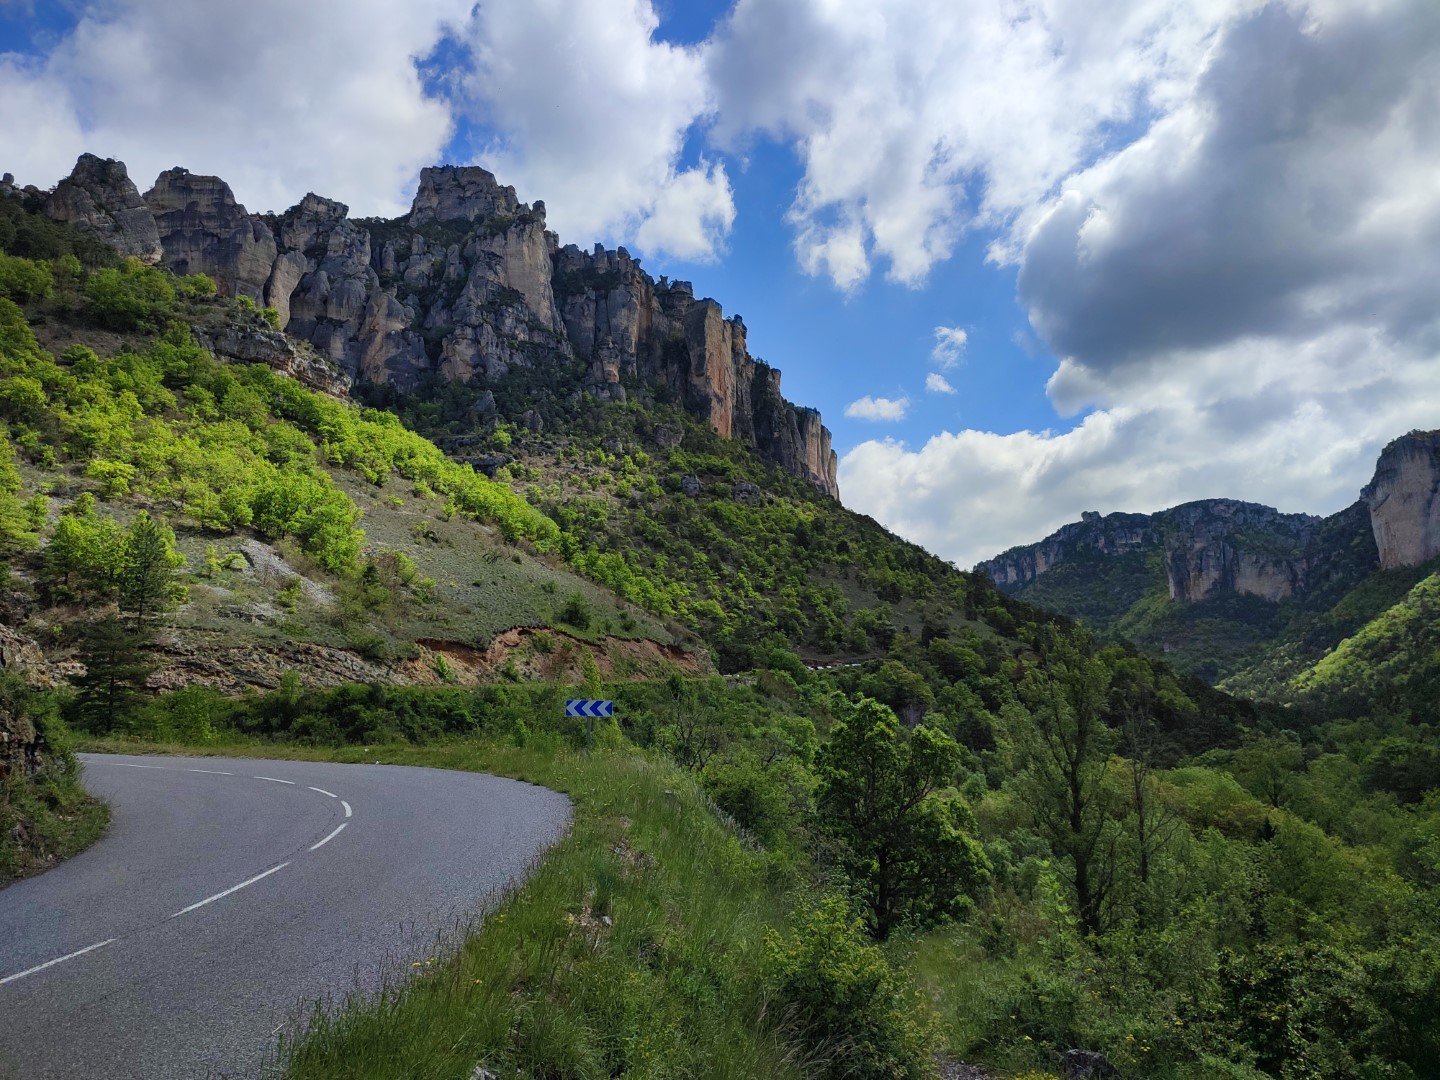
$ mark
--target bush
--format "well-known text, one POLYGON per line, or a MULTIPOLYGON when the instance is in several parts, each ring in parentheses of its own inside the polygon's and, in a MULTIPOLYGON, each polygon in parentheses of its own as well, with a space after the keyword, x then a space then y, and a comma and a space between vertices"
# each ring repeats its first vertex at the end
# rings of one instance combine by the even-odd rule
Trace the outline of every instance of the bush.
POLYGON ((53 290, 53 277, 51 269, 47 264, 22 258, 17 258, 0 252, 0 295, 20 303, 49 296, 53 290))
POLYGON ((177 282, 176 288, 179 295, 187 299, 196 300, 201 300, 216 296, 217 287, 213 279, 204 274, 197 273, 188 275, 177 282))
POLYGON ((577 591, 568 596, 564 605, 557 616, 559 621, 582 631, 589 628, 592 618, 590 607, 585 600, 577 591))
POLYGON ((85 285, 85 294, 90 303, 90 311, 103 326, 120 331, 161 328, 173 309, 176 295, 171 277, 163 271, 146 266, 137 259, 126 259, 121 267, 99 270, 92 274, 85 285))
POLYGON ((793 813, 791 791, 774 775, 756 761, 747 759, 740 761, 720 761, 708 765, 702 777, 704 786, 719 807, 764 843, 772 843, 784 830, 793 813))
POLYGON ((929 1056, 935 1041, 935 1021, 921 996, 907 994, 879 948, 866 940, 862 922, 850 913, 843 899, 832 896, 796 917, 792 935, 786 940, 772 934, 766 941, 766 978, 812 1061, 805 1075, 838 1080, 918 1080, 934 1075, 929 1056))

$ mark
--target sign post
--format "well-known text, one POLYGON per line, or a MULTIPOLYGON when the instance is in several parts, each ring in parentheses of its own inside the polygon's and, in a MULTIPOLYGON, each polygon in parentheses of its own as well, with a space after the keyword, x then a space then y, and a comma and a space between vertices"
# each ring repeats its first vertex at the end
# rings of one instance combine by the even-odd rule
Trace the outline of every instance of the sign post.
POLYGON ((599 717, 612 718, 614 702, 610 700, 586 699, 567 699, 564 714, 568 717, 586 717, 587 748, 593 747, 594 737, 594 718, 599 717))

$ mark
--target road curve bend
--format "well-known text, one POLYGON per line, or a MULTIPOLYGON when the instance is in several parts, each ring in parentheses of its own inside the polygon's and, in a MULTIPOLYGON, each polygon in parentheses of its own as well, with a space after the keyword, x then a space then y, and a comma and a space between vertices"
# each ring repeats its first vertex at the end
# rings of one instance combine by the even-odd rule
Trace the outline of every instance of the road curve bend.
POLYGON ((82 754, 87 789, 112 804, 112 827, 94 847, 44 874, 0 889, 0 1078, 183 1080, 260 1075, 282 1031, 305 1017, 311 1004, 377 988, 382 978, 435 955, 435 944, 478 915, 566 829, 571 811, 566 797, 540 787, 491 775, 407 767, 241 759, 145 757, 82 754))

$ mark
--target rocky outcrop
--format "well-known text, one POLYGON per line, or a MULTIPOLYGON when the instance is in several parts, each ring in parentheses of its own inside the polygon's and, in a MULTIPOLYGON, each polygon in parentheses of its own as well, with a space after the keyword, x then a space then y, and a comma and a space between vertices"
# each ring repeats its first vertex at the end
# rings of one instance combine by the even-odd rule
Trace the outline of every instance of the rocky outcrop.
MULTIPOLYGON (((412 389, 427 375, 482 385, 519 368, 549 368, 558 379, 573 379, 577 359, 584 372, 576 388, 603 400, 626 400, 628 386, 662 388, 725 437, 740 440, 783 469, 838 497, 837 458, 818 413, 790 405, 780 393, 780 372, 750 355, 744 323, 682 281, 653 280, 625 250, 563 248, 546 228, 544 203, 526 204, 484 168, 448 166, 424 169, 409 215, 392 221, 350 220, 346 205, 311 193, 280 216, 249 214, 220 178, 167 169, 141 201, 119 163, 86 157, 52 197, 56 215, 85 222, 118 247, 144 234, 155 238, 150 255, 178 273, 206 273, 225 295, 244 295, 277 311, 286 334, 307 343, 346 380, 412 389)), ((212 340, 217 352, 240 359, 257 350, 281 370, 298 360, 273 345, 219 335, 212 340)), ((544 426, 539 414, 520 421, 534 431, 544 426)), ((330 375, 310 370, 307 377, 339 385, 330 375)))
POLYGON ((260 303, 265 303, 265 290, 277 257, 276 239, 264 222, 252 218, 235 199, 228 185, 217 177, 197 175, 178 167, 162 172, 143 199, 158 230, 165 265, 180 274, 204 273, 214 279, 223 296, 245 295, 260 303))
POLYGON ((1001 589, 1011 589, 1028 584, 1059 563, 1090 555, 1118 556, 1155 548, 1159 541, 1159 533, 1150 515, 1117 513, 1102 517, 1098 512, 1084 512, 1081 522, 1068 524, 1038 543, 1010 549, 998 556, 975 566, 976 571, 987 574, 1001 589))
POLYGON ((196 333, 197 341, 219 358, 246 363, 263 363, 312 389, 337 397, 348 396, 354 381, 341 369, 317 354, 314 350, 271 328, 257 317, 257 323, 230 323, 216 330, 196 333))
POLYGON ((149 264, 158 263, 165 254, 154 217, 131 180, 123 163, 83 153, 69 177, 59 183, 46 202, 46 214, 54 219, 70 223, 91 234, 126 256, 134 256, 149 264))
POLYGON ((623 247, 610 252, 599 245, 589 254, 571 245, 556 254, 554 282, 560 313, 574 352, 591 361, 586 384, 603 398, 623 377, 666 387, 718 434, 743 441, 788 472, 806 479, 830 496, 838 498, 837 457, 831 446, 831 435, 816 411, 794 407, 781 396, 781 372, 750 355, 745 324, 738 315, 726 319, 720 305, 711 298, 696 299, 690 282, 651 279, 623 247))
POLYGON ((1418 565, 1440 555, 1440 431, 1413 431, 1387 445, 1381 453, 1374 478, 1361 494, 1368 507, 1381 566, 1386 569, 1418 565))
POLYGON ((1276 603, 1296 593, 1304 582, 1308 565, 1304 554, 1311 536, 1321 519, 1307 515, 1287 514, 1256 504, 1220 499, 1187 504, 1162 514, 1161 528, 1170 599, 1192 601, 1228 594, 1253 595, 1276 603))

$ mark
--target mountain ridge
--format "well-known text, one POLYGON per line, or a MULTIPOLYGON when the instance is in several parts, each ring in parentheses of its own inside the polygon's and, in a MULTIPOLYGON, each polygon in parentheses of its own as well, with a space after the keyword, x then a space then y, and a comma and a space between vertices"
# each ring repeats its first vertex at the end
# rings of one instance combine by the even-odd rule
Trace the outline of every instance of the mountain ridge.
POLYGON ((245 296, 276 311, 278 329, 309 343, 352 381, 410 390, 425 376, 486 386, 516 367, 550 367, 573 381, 573 393, 624 401, 629 394, 675 399, 723 437, 738 439, 784 470, 838 499, 837 457, 819 412, 791 404, 781 395, 779 371, 749 353, 745 323, 709 297, 696 298, 690 282, 650 277, 624 247, 583 252, 546 229, 544 202, 524 203, 489 172, 476 166, 439 166, 423 170, 410 214, 394 219, 351 219, 346 205, 311 193, 281 215, 248 213, 223 180, 177 168, 165 170, 143 197, 120 161, 82 154, 71 174, 50 193, 24 188, 53 219, 72 224, 123 253, 183 274, 204 273, 215 280, 223 296, 245 296))

